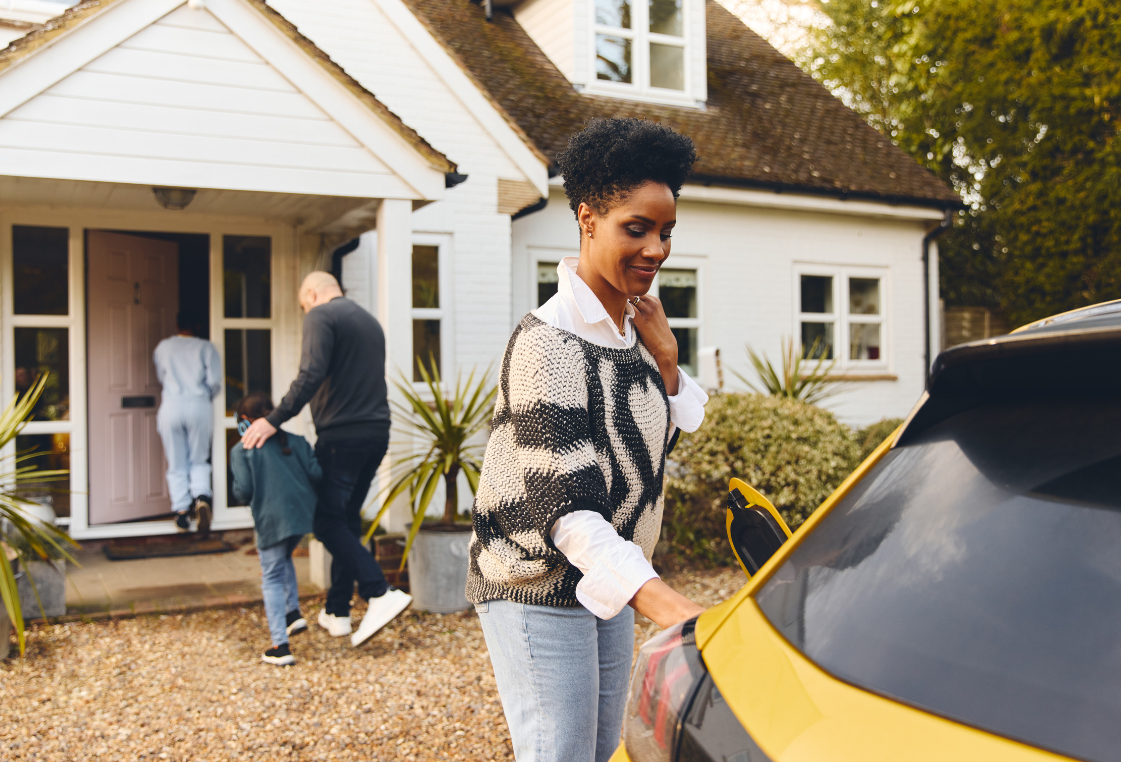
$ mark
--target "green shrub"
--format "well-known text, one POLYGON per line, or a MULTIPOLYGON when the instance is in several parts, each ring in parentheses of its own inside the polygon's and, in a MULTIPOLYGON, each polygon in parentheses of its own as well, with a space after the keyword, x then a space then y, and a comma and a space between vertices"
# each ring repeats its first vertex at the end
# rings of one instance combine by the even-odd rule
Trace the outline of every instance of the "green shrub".
POLYGON ((859 448, 855 433, 826 410, 798 400, 754 394, 723 394, 714 396, 707 405, 705 422, 697 432, 682 435, 668 467, 663 535, 670 548, 717 561, 732 559, 725 532, 725 515, 728 480, 736 476, 762 492, 777 507, 792 530, 802 523, 859 463, 859 448))
POLYGON ((903 422, 903 418, 887 418, 860 430, 856 434, 856 440, 860 447, 859 459, 861 463, 865 459, 903 422))

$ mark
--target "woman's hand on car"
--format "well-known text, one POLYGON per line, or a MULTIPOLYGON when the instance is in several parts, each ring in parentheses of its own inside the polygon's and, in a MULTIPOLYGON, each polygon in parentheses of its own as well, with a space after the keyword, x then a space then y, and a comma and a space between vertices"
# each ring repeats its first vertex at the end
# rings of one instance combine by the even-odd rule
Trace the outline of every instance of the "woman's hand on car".
POLYGON ((673 334, 661 303, 657 297, 645 295, 638 298, 637 305, 632 301, 635 311, 634 324, 646 347, 650 351, 658 365, 668 396, 674 396, 679 393, 678 358, 678 347, 676 338, 673 334))
POLYGON ((646 582, 638 591, 629 603, 637 612, 645 616, 663 629, 701 614, 705 609, 674 590, 660 579, 654 578, 646 582))

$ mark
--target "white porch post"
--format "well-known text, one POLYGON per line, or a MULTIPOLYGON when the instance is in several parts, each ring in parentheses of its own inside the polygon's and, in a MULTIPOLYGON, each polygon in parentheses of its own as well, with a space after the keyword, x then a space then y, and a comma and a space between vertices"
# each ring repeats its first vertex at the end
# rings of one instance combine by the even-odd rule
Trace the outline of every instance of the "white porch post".
MULTIPOLYGON (((386 369, 390 398, 398 396, 392 381, 402 372, 411 380, 413 357, 411 309, 412 247, 412 204, 410 200, 384 199, 381 203, 376 216, 377 244, 377 317, 385 332, 387 345, 386 369)), ((403 531, 411 516, 405 499, 400 499, 390 508, 386 530, 392 532, 403 531)), ((391 445, 379 479, 386 478, 386 467, 408 452, 411 444, 402 440, 400 432, 396 430, 391 436, 391 445)))

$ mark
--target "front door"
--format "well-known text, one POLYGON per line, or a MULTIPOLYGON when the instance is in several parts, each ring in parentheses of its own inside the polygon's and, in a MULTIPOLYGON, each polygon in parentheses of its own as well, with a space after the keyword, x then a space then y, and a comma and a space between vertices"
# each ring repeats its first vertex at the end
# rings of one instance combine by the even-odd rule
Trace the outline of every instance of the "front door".
POLYGON ((159 341, 176 333, 179 246, 176 242, 101 231, 88 232, 88 324, 89 480, 89 523, 93 525, 127 521, 169 514, 172 509, 165 479, 165 458, 155 424, 161 391, 151 356, 159 341))

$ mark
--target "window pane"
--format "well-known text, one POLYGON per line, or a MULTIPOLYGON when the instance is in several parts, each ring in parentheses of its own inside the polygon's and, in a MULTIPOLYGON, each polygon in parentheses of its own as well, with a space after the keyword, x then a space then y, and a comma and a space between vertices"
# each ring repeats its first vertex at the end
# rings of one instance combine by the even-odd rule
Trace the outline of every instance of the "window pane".
POLYGON ((225 362, 226 406, 227 415, 233 415, 238 402, 249 393, 260 391, 271 395, 271 352, 270 331, 266 329, 253 329, 249 330, 227 329, 225 333, 225 362))
POLYGON ((649 23, 650 31, 654 33, 678 36, 683 36, 682 0, 649 0, 649 23))
POLYGON ((68 329, 30 328, 15 327, 14 332, 15 356, 15 385, 17 393, 21 394, 29 390, 40 376, 48 374, 45 388, 32 412, 31 420, 69 420, 69 386, 68 329))
POLYGON ((558 292, 559 276, 557 269, 559 263, 550 263, 542 262, 538 264, 537 281, 537 306, 541 306, 558 292))
POLYGON ((677 341, 679 354, 678 363, 681 368, 692 377, 697 377, 697 340, 698 328, 671 328, 672 332, 677 341))
POLYGON ((421 362, 431 375, 434 368, 438 373, 441 369, 440 332, 441 325, 439 320, 413 320, 413 340, 414 362, 413 378, 414 382, 420 382, 424 380, 420 372, 421 362))
POLYGON ((439 249, 435 246, 419 246, 413 246, 412 257, 412 308, 439 308, 439 249))
POLYGON ((849 278, 850 314, 863 315, 880 315, 880 300, 879 279, 871 278, 849 278))
POLYGON ((68 229, 24 226, 15 225, 13 229, 13 290, 15 314, 57 315, 68 315, 68 229))
MULTIPOLYGON (((33 467, 40 471, 70 469, 70 435, 66 433, 53 433, 55 434, 21 435, 16 437, 16 447, 17 455, 30 455, 28 459, 20 461, 19 467, 33 467)), ((51 506, 58 516, 66 517, 70 516, 70 478, 68 474, 61 479, 41 482, 29 481, 20 485, 18 492, 21 496, 34 502, 51 506)))
POLYGON ((801 303, 800 308, 802 313, 833 313, 833 278, 829 276, 821 276, 801 275, 801 303))
POLYGON ((667 318, 697 318, 697 270, 673 269, 662 269, 659 273, 659 297, 661 299, 667 318))
POLYGON ((650 83, 652 87, 676 90, 684 90, 684 47, 652 43, 650 47, 650 83))
POLYGON ((801 327, 801 344, 803 357, 815 359, 834 359, 833 323, 802 322, 801 327))
POLYGON ((604 35, 596 35, 596 60, 597 79, 602 80, 626 83, 631 83, 632 79, 631 64, 631 40, 622 38, 604 35))
POLYGON ((850 360, 881 360, 880 333, 880 324, 861 324, 855 323, 850 325, 850 360))
POLYGON ((225 318, 270 318, 271 286, 271 239, 267 237, 225 236, 223 240, 224 260, 224 288, 225 318))
POLYGON ((601 25, 627 29, 631 29, 631 0, 596 0, 596 24, 601 25))

